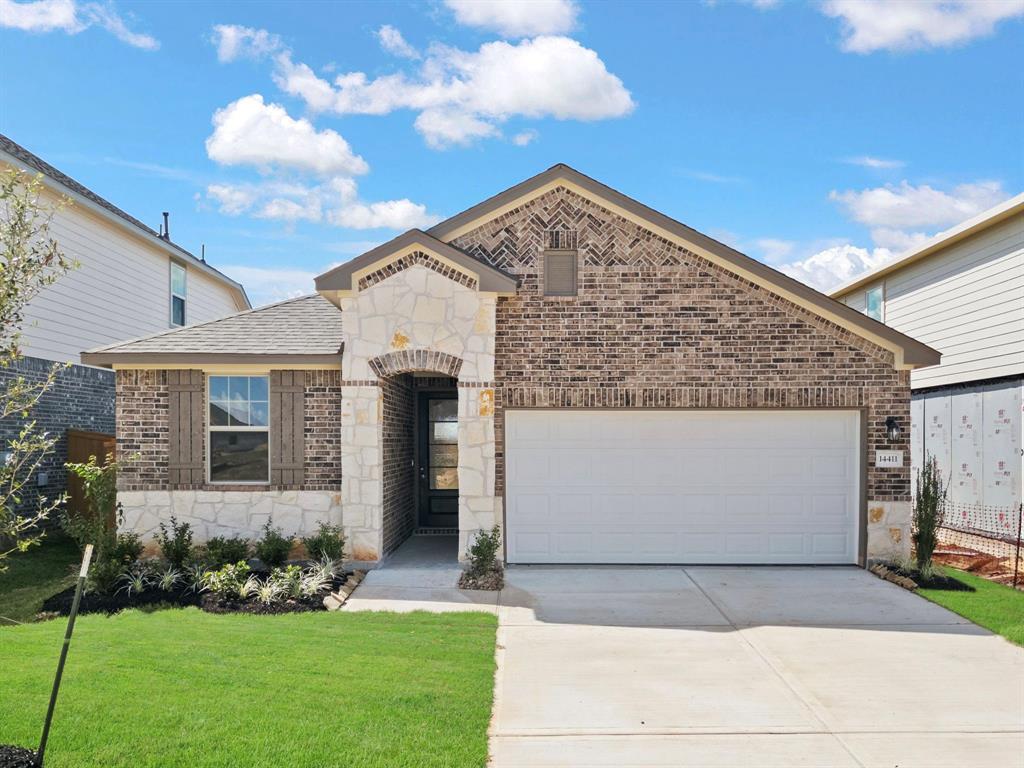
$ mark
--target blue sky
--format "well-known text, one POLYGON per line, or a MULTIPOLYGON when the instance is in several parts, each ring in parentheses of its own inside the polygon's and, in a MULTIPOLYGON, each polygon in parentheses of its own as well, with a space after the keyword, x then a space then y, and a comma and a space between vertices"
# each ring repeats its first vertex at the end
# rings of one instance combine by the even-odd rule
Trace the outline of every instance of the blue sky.
POLYGON ((256 304, 312 290, 312 276, 412 226, 427 226, 560 161, 818 287, 833 285, 1024 189, 1024 75, 1024 0, 986 3, 831 0, 827 2, 603 3, 545 0, 529 3, 442 1, 423 3, 112 3, 0 0, 0 131, 156 228, 162 210, 172 211, 171 238, 197 253, 204 242, 210 262, 246 283, 256 304))

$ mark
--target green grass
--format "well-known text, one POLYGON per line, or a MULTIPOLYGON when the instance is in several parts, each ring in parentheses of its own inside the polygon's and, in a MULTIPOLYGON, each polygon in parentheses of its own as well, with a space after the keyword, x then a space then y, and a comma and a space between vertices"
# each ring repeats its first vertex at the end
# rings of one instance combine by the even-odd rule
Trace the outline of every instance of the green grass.
MULTIPOLYGON (((482 613, 436 614, 320 613, 273 616, 211 615, 192 608, 146 612, 130 611, 110 617, 89 615, 78 618, 46 759, 47 768, 128 767, 194 768, 247 766, 332 767, 484 767, 487 753, 486 733, 492 704, 496 618, 482 613)), ((66 621, 55 621, 0 629, 0 742, 34 747, 37 742, 66 621)))
POLYGON ((948 575, 975 588, 976 592, 960 592, 926 589, 918 589, 918 594, 1002 636, 1013 643, 1024 646, 1024 592, 992 582, 966 572, 947 567, 942 570, 948 575))
POLYGON ((31 621, 39 611, 43 600, 59 592, 74 583, 74 578, 81 555, 73 541, 60 534, 49 534, 40 545, 24 553, 14 552, 5 559, 7 571, 0 574, 0 626, 31 621))

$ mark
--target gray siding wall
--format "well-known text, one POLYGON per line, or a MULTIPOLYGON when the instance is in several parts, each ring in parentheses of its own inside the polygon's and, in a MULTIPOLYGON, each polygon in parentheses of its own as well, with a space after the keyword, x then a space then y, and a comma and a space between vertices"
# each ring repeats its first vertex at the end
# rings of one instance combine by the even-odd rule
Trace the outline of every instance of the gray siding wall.
MULTIPOLYGON (((64 466, 67 456, 66 429, 76 429, 113 434, 115 418, 115 379, 113 371, 77 365, 72 365, 61 372, 54 386, 47 392, 27 419, 13 417, 0 421, 0 452, 6 453, 10 441, 16 437, 27 421, 36 420, 38 428, 60 437, 55 452, 48 457, 40 469, 40 474, 45 474, 45 483, 37 484, 39 476, 33 477, 20 511, 26 512, 33 507, 39 494, 52 498, 66 489, 66 476, 64 466)), ((25 357, 13 368, 0 370, 0 388, 19 375, 32 383, 44 380, 53 363, 47 360, 25 357)), ((50 520, 51 527, 56 521, 50 520)))

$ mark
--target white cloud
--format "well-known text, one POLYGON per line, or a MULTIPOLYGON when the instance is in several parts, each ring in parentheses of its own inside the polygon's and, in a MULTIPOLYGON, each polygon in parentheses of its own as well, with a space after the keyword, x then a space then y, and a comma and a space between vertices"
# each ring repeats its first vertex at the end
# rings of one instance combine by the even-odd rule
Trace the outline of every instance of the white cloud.
POLYGON ((536 130, 530 129, 516 134, 512 138, 512 143, 517 146, 524 147, 530 144, 538 138, 539 134, 536 130))
POLYGON ((368 172, 368 165, 361 157, 353 153, 347 141, 335 131, 329 129, 317 130, 307 119, 292 119, 281 105, 265 104, 262 95, 254 94, 242 98, 217 111, 213 117, 214 132, 206 141, 207 155, 221 165, 253 165, 263 169, 290 168, 322 175, 354 175, 368 172))
POLYGON ((370 229, 383 228, 399 230, 428 227, 441 219, 429 214, 424 205, 415 203, 407 199, 401 199, 367 204, 359 203, 343 206, 328 213, 328 220, 338 226, 356 229, 370 229))
POLYGON ((428 212, 425 206, 405 199, 366 203, 359 200, 356 182, 350 178, 336 177, 315 185, 273 180, 256 183, 230 184, 216 184, 207 186, 207 196, 218 204, 221 213, 232 216, 246 215, 293 224, 304 221, 354 229, 384 229, 401 230, 428 227, 438 222, 441 217, 428 212))
POLYGON ((831 247, 820 251, 806 258, 777 267, 782 272, 821 291, 827 291, 851 279, 861 273, 872 269, 893 257, 893 253, 884 248, 866 249, 847 244, 831 247))
POLYGON ((687 170, 685 169, 681 171, 684 176, 698 180, 712 183, 723 184, 729 184, 742 183, 747 180, 741 177, 724 175, 706 171, 696 170, 687 170))
POLYGON ((873 169, 881 170, 903 168, 906 164, 904 161, 874 157, 873 156, 863 155, 864 156, 851 157, 844 160, 845 163, 873 169))
POLYGON ((318 77, 306 64, 294 62, 287 52, 277 55, 275 81, 285 92, 303 98, 311 110, 339 114, 386 114, 403 108, 420 112, 415 124, 429 145, 438 148, 500 134, 499 125, 513 116, 591 121, 628 115, 636 105, 620 79, 609 72, 595 52, 566 37, 540 37, 513 43, 501 41, 486 43, 473 53, 445 46, 434 46, 414 76, 402 72, 370 79, 365 72, 342 73, 331 83, 318 77))
POLYGON ((377 30, 376 35, 383 50, 391 54, 402 58, 415 59, 421 58, 421 54, 411 45, 405 40, 401 32, 396 28, 390 25, 383 25, 377 30))
POLYGON ((858 191, 831 191, 830 199, 840 203, 853 219, 869 227, 904 230, 923 227, 945 227, 961 222, 995 205, 1009 196, 996 181, 986 181, 962 184, 946 192, 927 185, 914 186, 903 180, 898 186, 890 185, 858 191))
POLYGON ((216 25, 213 29, 211 40, 217 48, 218 60, 222 62, 230 62, 240 58, 260 59, 271 54, 283 49, 283 44, 279 36, 262 29, 258 29, 235 25, 216 25))
POLYGON ((792 253, 795 247, 795 242, 772 238, 762 238, 755 241, 755 244, 763 255, 766 262, 770 264, 774 264, 782 261, 792 253))
POLYGON ((99 26, 112 34, 118 39, 134 47, 146 50, 156 50, 161 46, 153 36, 131 31, 125 21, 117 12, 112 3, 89 2, 80 4, 72 0, 36 0, 32 2, 16 2, 12 0, 0 0, 0 27, 4 27, 39 33, 61 31, 72 35, 77 34, 93 26, 99 26))
POLYGON ((1024 0, 879 0, 829 0, 821 6, 822 12, 831 17, 840 19, 844 37, 841 46, 844 51, 865 54, 880 50, 911 50, 953 46, 992 34, 997 23, 1003 20, 1024 15, 1024 0))
POLYGON ((574 0, 532 0, 528 3, 521 0, 445 0, 445 5, 454 13, 456 21, 460 24, 495 32, 507 37, 529 37, 567 33, 575 27, 579 9, 574 0))

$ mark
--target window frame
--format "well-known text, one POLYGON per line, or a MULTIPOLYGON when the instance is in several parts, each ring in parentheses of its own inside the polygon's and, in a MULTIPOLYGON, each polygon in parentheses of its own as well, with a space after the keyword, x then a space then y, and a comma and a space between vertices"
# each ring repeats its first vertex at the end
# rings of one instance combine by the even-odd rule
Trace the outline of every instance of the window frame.
POLYGON ((864 314, 880 322, 885 322, 885 283, 880 283, 866 289, 864 293, 864 314), (875 318, 870 314, 870 297, 872 293, 878 291, 879 299, 879 317, 875 318))
POLYGON ((579 295, 579 249, 545 249, 543 253, 542 291, 543 297, 575 297, 579 295), (550 256, 561 256, 572 257, 572 291, 554 291, 549 289, 548 281, 549 277, 548 267, 550 256))
POLYGON ((182 264, 172 259, 169 262, 169 321, 170 327, 175 328, 185 327, 188 322, 188 269, 182 264), (174 289, 174 280, 176 268, 181 270, 184 284, 184 293, 176 293, 174 289), (181 299, 183 308, 182 319, 184 321, 180 324, 176 323, 174 317, 174 298, 181 299))
MULTIPOLYGON (((205 374, 205 460, 205 474, 207 484, 213 486, 265 486, 270 484, 273 476, 272 460, 270 404, 271 400, 269 371, 264 373, 229 373, 212 371, 205 374), (213 377, 265 378, 267 383, 267 426, 247 426, 213 425, 210 417, 211 409, 211 381, 213 377), (247 432, 254 433, 265 432, 267 436, 267 475, 265 480, 212 480, 212 432, 247 432)), ((245 401, 251 403, 252 399, 245 401)))

